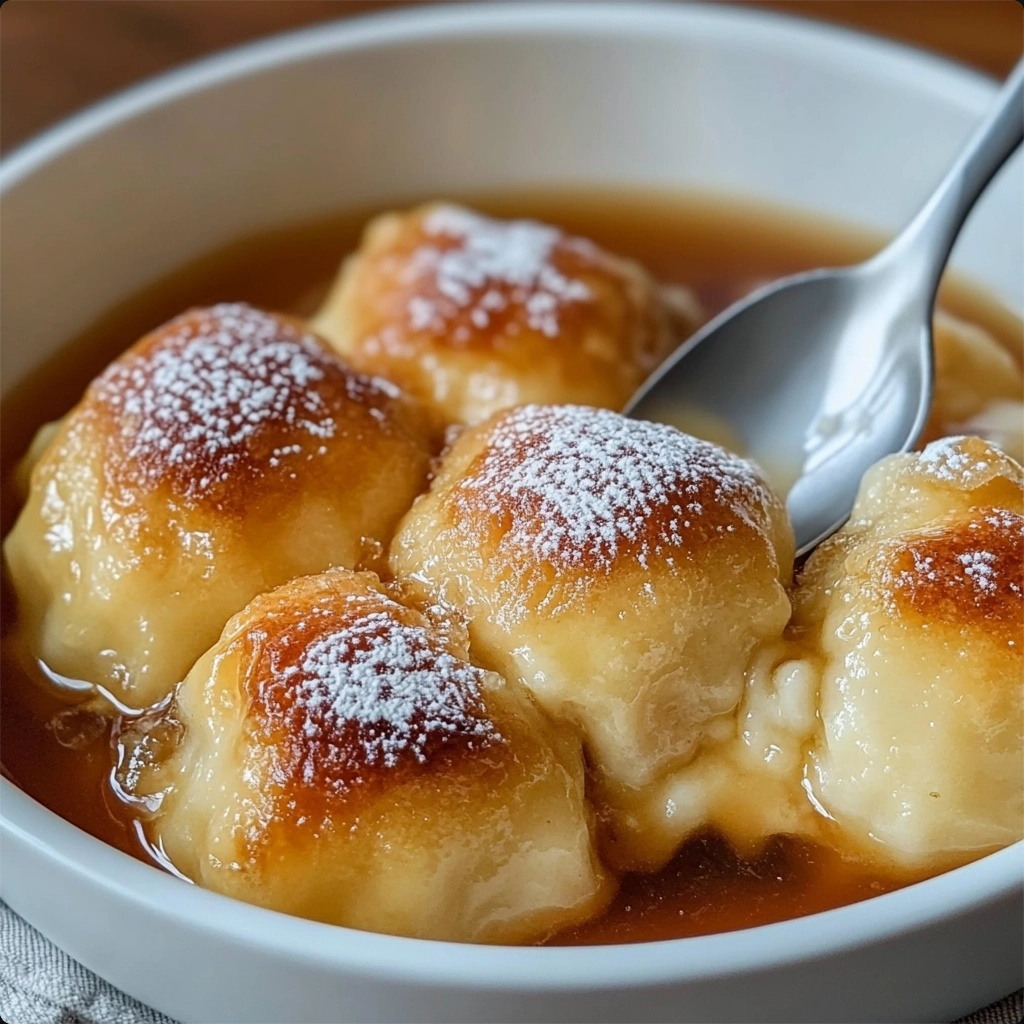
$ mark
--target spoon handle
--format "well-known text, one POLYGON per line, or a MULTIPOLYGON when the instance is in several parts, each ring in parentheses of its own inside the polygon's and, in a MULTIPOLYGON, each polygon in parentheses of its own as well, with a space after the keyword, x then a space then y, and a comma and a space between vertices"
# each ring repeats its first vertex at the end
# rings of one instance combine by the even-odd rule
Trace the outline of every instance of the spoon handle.
POLYGON ((1017 64, 1004 84, 990 110, 956 161, 925 205, 901 234, 872 261, 881 269, 898 263, 917 274, 920 287, 932 302, 951 249, 969 212, 991 179, 1024 138, 1024 60, 1017 64))

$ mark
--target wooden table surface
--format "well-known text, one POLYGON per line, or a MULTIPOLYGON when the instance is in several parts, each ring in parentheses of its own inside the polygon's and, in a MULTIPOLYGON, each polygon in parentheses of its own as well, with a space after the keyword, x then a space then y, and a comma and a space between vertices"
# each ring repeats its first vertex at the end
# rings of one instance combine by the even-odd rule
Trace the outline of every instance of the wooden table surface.
MULTIPOLYGON (((205 54, 272 33, 325 20, 398 5, 394 0, 7 0, 0 16, 0 150, 7 150, 79 108, 140 79, 205 54)), ((753 0, 748 4, 856 27, 933 50, 1003 78, 1024 50, 1024 7, 1016 0, 753 0)))

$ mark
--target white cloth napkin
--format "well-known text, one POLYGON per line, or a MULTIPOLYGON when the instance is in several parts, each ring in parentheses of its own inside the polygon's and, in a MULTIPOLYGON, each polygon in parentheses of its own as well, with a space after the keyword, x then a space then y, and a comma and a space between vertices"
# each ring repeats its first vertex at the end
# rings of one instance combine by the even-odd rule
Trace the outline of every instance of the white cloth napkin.
MULTIPOLYGON (((51 943, 4 904, 0 902, 0 1019, 7 1024, 176 1024, 171 1019, 127 996, 90 972, 51 943)), ((1019 1024, 1024 1016, 1024 993, 1018 992, 998 1003, 977 1012, 956 1024, 1019 1024)))
POLYGON ((147 1007, 111 986, 64 953, 18 916, 5 903, 0 903, 0 1017, 7 1024, 175 1024, 171 1019, 147 1007))

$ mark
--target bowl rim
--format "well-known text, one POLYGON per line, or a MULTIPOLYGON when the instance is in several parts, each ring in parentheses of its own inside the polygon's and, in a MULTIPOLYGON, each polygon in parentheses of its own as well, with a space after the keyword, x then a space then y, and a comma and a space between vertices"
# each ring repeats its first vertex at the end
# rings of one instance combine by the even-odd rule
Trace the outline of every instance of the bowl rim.
POLYGON ((59 817, 5 779, 0 779, 0 836, 82 878, 114 902, 144 905, 154 918, 173 926, 197 927, 230 943, 314 968, 362 972, 383 981, 558 992, 653 985, 731 977, 841 955, 938 924, 1017 895, 1021 889, 1024 845, 1020 842, 974 862, 898 890, 843 907, 777 923, 703 936, 611 945, 526 947, 479 945, 386 935, 313 921, 252 905, 189 883, 112 847, 59 817))
POLYGON ((392 9, 329 20, 221 50, 150 77, 87 106, 28 139, 0 160, 0 195, 42 165, 104 130, 169 102, 246 75, 306 59, 344 51, 423 42, 432 39, 469 39, 512 31, 542 35, 605 35, 611 30, 647 35, 657 22, 668 32, 692 27, 710 35, 731 35, 736 29, 764 33, 779 51, 798 51, 806 59, 807 48, 818 44, 833 51, 829 60, 872 62, 874 73, 920 86, 925 78, 928 90, 941 94, 943 100, 980 115, 994 93, 995 79, 977 70, 932 53, 861 31, 780 12, 718 5, 712 0, 681 3, 668 0, 581 0, 541 0, 526 6, 509 0, 470 6, 452 1, 392 9))
MULTIPOLYGON (((643 943, 573 947, 504 947, 450 943, 377 934, 316 922, 253 906, 186 883, 95 838, 56 815, 5 778, 0 778, 0 838, 60 867, 115 900, 143 906, 168 925, 203 930, 235 945, 315 968, 364 972, 385 981, 542 992, 565 992, 721 978, 835 956, 934 925, 1018 895, 1024 883, 1024 843, 1018 843, 975 862, 893 892, 825 912, 733 932, 643 943)), ((980 115, 996 89, 990 78, 937 56, 847 29, 771 12, 721 6, 645 3, 504 3, 471 7, 454 4, 385 11, 313 25, 214 54, 145 81, 81 111, 20 146, 0 163, 0 197, 50 162, 124 122, 190 94, 288 64, 344 52, 518 33, 538 37, 633 34, 639 37, 696 31, 706 37, 754 33, 781 55, 814 47, 817 59, 862 70, 868 60, 872 75, 933 93, 937 100, 980 115)))

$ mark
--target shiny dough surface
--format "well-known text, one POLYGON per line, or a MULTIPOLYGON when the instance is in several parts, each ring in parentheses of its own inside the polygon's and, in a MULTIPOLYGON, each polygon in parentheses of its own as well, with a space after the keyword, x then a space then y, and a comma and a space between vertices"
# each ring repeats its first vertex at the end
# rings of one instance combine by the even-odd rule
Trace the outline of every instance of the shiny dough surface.
POLYGON ((502 413, 464 432, 443 459, 428 493, 403 520, 392 545, 391 570, 411 578, 431 598, 464 610, 474 649, 485 664, 528 686, 550 715, 577 730, 584 740, 609 838, 605 855, 621 866, 653 866, 665 861, 688 831, 702 823, 699 814, 669 814, 642 823, 637 816, 652 785, 686 764, 723 729, 729 731, 743 691, 747 662, 761 640, 780 637, 791 610, 785 589, 791 572, 794 545, 782 505, 751 464, 667 426, 631 420, 609 411, 573 406, 529 406, 502 413))
POLYGON ((354 372, 296 321, 235 304, 189 312, 140 340, 91 384, 81 402, 59 424, 30 472, 28 499, 4 549, 18 599, 22 642, 56 674, 101 685, 122 703, 141 709, 163 698, 216 638, 227 619, 258 593, 300 574, 359 562, 368 543, 386 544, 393 526, 425 484, 432 451, 421 415, 390 383, 354 372))
POLYGON ((338 570, 298 579, 257 598, 229 622, 220 640, 201 658, 180 688, 168 718, 145 728, 135 740, 122 778, 134 796, 163 802, 152 826, 156 839, 178 869, 208 888, 268 907, 327 922, 394 934, 460 941, 527 942, 586 918, 602 907, 614 889, 593 851, 580 745, 547 723, 522 687, 472 665, 458 625, 417 611, 391 598, 374 574, 338 570))
POLYGON ((821 655, 820 730, 811 748, 807 774, 816 799, 863 855, 907 866, 942 866, 1021 839, 1024 801, 1021 761, 1024 754, 1024 496, 1020 466, 979 438, 953 438, 931 443, 923 452, 885 458, 866 475, 850 524, 815 551, 801 575, 795 594, 794 629, 816 645, 821 655))

